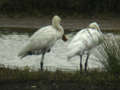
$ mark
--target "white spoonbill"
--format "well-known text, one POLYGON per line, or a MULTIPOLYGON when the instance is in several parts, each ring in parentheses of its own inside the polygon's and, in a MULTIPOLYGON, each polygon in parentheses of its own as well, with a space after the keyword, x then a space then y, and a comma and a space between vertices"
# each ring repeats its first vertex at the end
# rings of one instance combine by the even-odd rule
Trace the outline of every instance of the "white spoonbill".
POLYGON ((80 57, 80 70, 82 73, 82 55, 87 54, 87 57, 85 63, 85 73, 87 70, 87 66, 88 60, 90 53, 91 50, 95 47, 101 43, 102 43, 103 39, 103 35, 100 29, 98 24, 96 22, 92 22, 94 23, 89 24, 89 27, 84 29, 83 29, 76 34, 71 41, 68 46, 68 48, 69 52, 67 56, 68 60, 69 60, 76 55, 79 55, 80 57))
POLYGON ((52 20, 52 25, 49 25, 44 27, 40 29, 31 36, 31 37, 27 42, 20 52, 19 51, 18 56, 20 56, 22 58, 28 55, 37 55, 42 54, 40 65, 41 70, 43 70, 43 64, 44 56, 46 52, 50 52, 50 48, 54 45, 57 40, 62 39, 65 41, 67 40, 65 36, 64 35, 64 31, 62 26, 60 25, 61 19, 59 16, 54 16, 52 20))

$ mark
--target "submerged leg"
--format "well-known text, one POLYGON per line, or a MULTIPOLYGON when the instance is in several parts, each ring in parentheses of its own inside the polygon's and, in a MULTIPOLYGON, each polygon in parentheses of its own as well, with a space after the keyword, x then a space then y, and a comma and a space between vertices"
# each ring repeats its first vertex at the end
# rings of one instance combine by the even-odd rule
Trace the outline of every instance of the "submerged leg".
POLYGON ((82 72, 82 55, 80 55, 80 72, 82 72))
POLYGON ((40 68, 42 72, 43 70, 43 66, 44 62, 43 64, 45 52, 44 53, 43 51, 42 56, 40 64, 40 68))
POLYGON ((87 71, 88 59, 90 55, 89 54, 88 52, 87 55, 87 56, 85 64, 85 73, 87 71))

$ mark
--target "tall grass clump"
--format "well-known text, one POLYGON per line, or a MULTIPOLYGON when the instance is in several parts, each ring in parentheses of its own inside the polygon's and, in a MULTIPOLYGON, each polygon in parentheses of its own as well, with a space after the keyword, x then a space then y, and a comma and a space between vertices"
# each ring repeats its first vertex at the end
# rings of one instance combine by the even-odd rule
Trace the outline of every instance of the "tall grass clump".
POLYGON ((99 59, 99 60, 102 64, 105 70, 108 72, 115 74, 119 74, 120 72, 120 37, 118 36, 112 35, 114 34, 108 34, 110 35, 105 35, 104 38, 104 43, 102 44, 100 49, 98 49, 98 50, 102 57, 100 58, 99 59))

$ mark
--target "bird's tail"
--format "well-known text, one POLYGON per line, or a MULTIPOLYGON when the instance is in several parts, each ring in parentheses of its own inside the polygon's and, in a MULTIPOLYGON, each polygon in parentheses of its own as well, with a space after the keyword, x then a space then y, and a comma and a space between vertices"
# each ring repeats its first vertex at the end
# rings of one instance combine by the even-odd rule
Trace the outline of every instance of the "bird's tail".
POLYGON ((29 42, 27 42, 21 49, 18 53, 17 56, 21 58, 21 59, 25 57, 26 55, 27 57, 28 52, 31 47, 31 46, 28 47, 29 42))
POLYGON ((74 44, 71 48, 71 46, 69 47, 68 45, 68 49, 67 58, 69 62, 71 58, 77 55, 78 55, 78 52, 79 54, 81 49, 77 46, 75 45, 74 47, 74 44))
POLYGON ((17 55, 19 57, 22 59, 23 58, 26 56, 27 56, 28 50, 27 48, 21 48, 23 49, 19 51, 17 55))
POLYGON ((21 58, 19 59, 23 59, 27 54, 23 53, 25 54, 21 53, 17 53, 19 54, 17 56, 21 58))
POLYGON ((68 56, 67 57, 67 61, 70 61, 72 57, 68 56))
POLYGON ((76 53, 75 52, 69 51, 67 54, 67 61, 70 61, 72 57, 74 57, 76 53))

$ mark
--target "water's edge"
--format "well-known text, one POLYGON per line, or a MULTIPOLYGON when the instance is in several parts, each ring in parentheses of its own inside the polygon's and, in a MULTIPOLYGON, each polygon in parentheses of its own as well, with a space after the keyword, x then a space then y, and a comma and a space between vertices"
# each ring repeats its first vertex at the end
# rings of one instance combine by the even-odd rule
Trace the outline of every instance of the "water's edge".
MULTIPOLYGON (((28 32, 26 33, 32 33, 38 30, 38 28, 34 28, 33 26, 33 28, 27 27, 8 27, 4 26, 6 27, 0 27, 0 31, 3 32, 10 32, 8 33, 13 32, 24 33, 28 32)), ((64 29, 65 33, 76 32, 82 29, 82 28, 77 29, 73 28, 75 29, 70 28, 66 28, 64 29)), ((114 29, 116 30, 112 29, 103 29, 100 31, 105 32, 111 32, 115 33, 120 32, 120 29, 114 29)))

